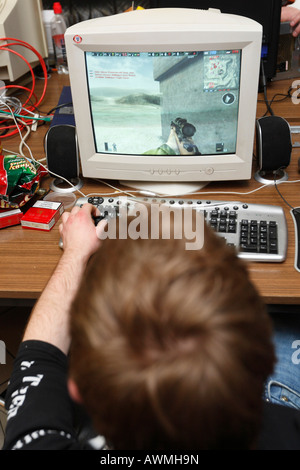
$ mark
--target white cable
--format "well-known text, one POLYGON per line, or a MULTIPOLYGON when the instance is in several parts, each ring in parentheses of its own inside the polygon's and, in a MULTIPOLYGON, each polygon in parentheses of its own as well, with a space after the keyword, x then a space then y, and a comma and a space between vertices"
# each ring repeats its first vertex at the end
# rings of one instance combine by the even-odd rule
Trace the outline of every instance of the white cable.
MULTIPOLYGON (((6 103, 0 98, 0 102, 2 102, 9 110, 11 114, 11 116, 6 116, 14 120, 16 126, 21 140, 19 147, 19 151, 21 156, 29 160, 23 152, 22 147, 25 146, 29 152, 30 156, 30 159, 35 162, 42 166, 47 173, 50 173, 56 177, 61 179, 63 180, 68 184, 73 187, 76 187, 71 182, 62 176, 55 173, 51 171, 43 164, 34 158, 31 150, 25 140, 27 138, 31 131, 30 127, 23 121, 19 118, 15 117, 13 112, 9 105, 6 103), (27 131, 24 137, 23 136, 19 127, 18 122, 20 122, 27 130, 27 131)), ((85 196, 86 195, 79 190, 78 191, 81 195, 85 197, 85 196)))

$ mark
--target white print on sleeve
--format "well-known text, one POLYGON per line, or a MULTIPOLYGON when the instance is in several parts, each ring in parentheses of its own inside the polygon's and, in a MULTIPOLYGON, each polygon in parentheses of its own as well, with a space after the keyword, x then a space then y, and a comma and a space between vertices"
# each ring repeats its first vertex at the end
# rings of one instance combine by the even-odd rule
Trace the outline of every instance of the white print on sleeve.
POLYGON ((21 366, 20 364, 20 369, 23 370, 29 369, 34 363, 34 361, 22 361, 21 366))
POLYGON ((19 439, 13 447, 12 450, 19 450, 35 441, 48 435, 55 435, 60 437, 64 437, 67 439, 72 439, 72 435, 63 431, 51 430, 46 430, 40 429, 42 430, 37 430, 22 437, 22 439, 19 439))
MULTIPOLYGON (((15 416, 20 408, 25 402, 27 392, 30 387, 37 387, 40 383, 43 377, 43 374, 38 374, 34 376, 24 376, 22 382, 25 384, 22 386, 12 394, 12 400, 8 410, 7 420, 8 420, 15 416)), ((25 370, 30 368, 34 363, 34 361, 30 362, 24 360, 21 364, 21 370, 25 370)))

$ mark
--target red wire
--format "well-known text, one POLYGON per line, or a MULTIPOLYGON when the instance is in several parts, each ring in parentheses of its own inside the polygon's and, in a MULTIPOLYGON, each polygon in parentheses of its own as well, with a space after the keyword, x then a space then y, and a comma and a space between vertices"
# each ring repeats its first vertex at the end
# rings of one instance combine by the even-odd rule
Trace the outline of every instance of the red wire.
MULTIPOLYGON (((40 104, 44 97, 46 91, 47 85, 47 77, 48 77, 47 73, 47 69, 44 60, 39 52, 29 44, 27 42, 23 41, 13 38, 7 37, 9 38, 0 38, 0 41, 4 40, 11 41, 18 41, 12 43, 6 44, 6 46, 21 45, 22 45, 30 50, 36 54, 42 67, 44 74, 45 82, 43 92, 39 101, 38 104, 40 104)), ((1 50, 1 45, 0 48, 1 50)))
POLYGON ((19 53, 5 46, 0 46, 1 51, 2 50, 5 50, 14 54, 21 58, 27 65, 30 71, 32 78, 32 87, 31 92, 29 96, 25 102, 24 105, 28 104, 27 103, 31 98, 35 85, 35 78, 32 67, 25 57, 19 53))
MULTIPOLYGON (((43 100, 45 96, 46 91, 48 82, 48 77, 46 65, 44 60, 40 53, 32 46, 28 43, 22 40, 14 38, 6 37, 8 38, 0 38, 0 41, 14 41, 1 46, 0 45, 0 50, 6 50, 11 53, 13 53, 26 62, 31 74, 32 78, 32 85, 31 89, 17 85, 8 85, 4 88, 17 88, 29 91, 29 95, 23 106, 25 108, 27 104, 33 95, 35 99, 35 106, 27 106, 27 110, 33 111, 37 107, 38 107, 43 100), (10 48, 12 46, 21 46, 25 47, 33 52, 37 56, 42 68, 44 77, 44 85, 42 93, 39 100, 34 92, 35 84, 35 78, 34 73, 30 64, 24 56, 10 48)), ((12 132, 1 137, 2 138, 10 137, 18 132, 17 128, 16 130, 12 132)), ((24 120, 29 120, 28 124, 33 121, 24 114, 24 120)), ((24 126, 20 124, 19 128, 23 130, 24 126)), ((4 128, 10 128, 13 126, 8 126, 4 128)))

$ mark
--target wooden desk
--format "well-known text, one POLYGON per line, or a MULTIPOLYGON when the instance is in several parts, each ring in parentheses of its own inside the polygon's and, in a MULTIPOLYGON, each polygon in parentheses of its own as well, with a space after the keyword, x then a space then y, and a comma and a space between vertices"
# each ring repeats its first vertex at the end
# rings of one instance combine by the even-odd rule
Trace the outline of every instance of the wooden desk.
MULTIPOLYGON (((17 303, 24 301, 35 301, 45 286, 61 255, 61 251, 58 245, 59 235, 58 224, 49 232, 43 232, 32 230, 25 230, 18 226, 4 229, 0 231, 0 258, 1 262, 0 279, 0 303, 12 302, 17 303)), ((300 304, 300 274, 294 268, 294 229, 288 206, 283 201, 273 186, 268 187, 250 195, 240 195, 226 194, 216 197, 211 195, 211 191, 226 191, 233 190, 244 194, 260 186, 252 177, 251 181, 232 183, 216 183, 208 185, 203 191, 204 195, 198 197, 228 200, 239 200, 248 202, 274 204, 283 206, 285 210, 288 224, 289 236, 289 244, 286 262, 280 264, 264 263, 249 263, 249 269, 251 277, 265 301, 270 304, 300 304)), ((41 107, 44 111, 48 111, 58 103, 62 87, 68 84, 68 77, 53 75, 49 81, 46 97, 41 107)), ((300 105, 295 105, 288 99, 284 101, 273 103, 273 109, 275 113, 285 118, 294 125, 299 124, 297 120, 300 115, 300 105)), ((40 127, 36 133, 32 133, 28 141, 35 157, 40 160, 44 155, 43 140, 49 125, 45 125, 40 127)), ((280 191, 292 206, 300 206, 300 183, 280 185, 280 191)), ((286 80, 270 84, 268 91, 269 100, 275 93, 282 92, 286 93, 293 80, 286 80)), ((110 188, 103 188, 92 181, 86 181, 81 191, 86 195, 92 192, 103 193, 111 192, 110 188)), ((300 155, 300 149, 294 149, 292 155, 292 161, 288 171, 290 181, 298 178, 297 162, 300 155)), ((4 142, 4 147, 17 151, 19 143, 18 137, 4 142)), ((262 116, 266 110, 265 104, 259 101, 257 116, 262 116)), ((49 179, 45 178, 43 182, 44 187, 49 185, 49 179)), ((263 100, 263 95, 259 93, 259 100, 263 100)))

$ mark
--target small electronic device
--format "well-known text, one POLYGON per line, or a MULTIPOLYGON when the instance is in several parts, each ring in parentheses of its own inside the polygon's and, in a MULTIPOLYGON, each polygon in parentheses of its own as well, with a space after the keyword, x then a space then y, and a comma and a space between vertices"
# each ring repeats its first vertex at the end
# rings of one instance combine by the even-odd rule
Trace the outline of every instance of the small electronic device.
POLYGON ((279 182, 288 178, 288 176, 285 170, 290 163, 292 148, 291 127, 287 121, 279 116, 272 115, 259 118, 256 123, 256 145, 258 165, 259 166, 258 170, 255 174, 255 178, 259 181, 266 184, 274 183, 274 179, 276 174, 276 181, 279 182))
POLYGON ((67 29, 65 36, 72 97, 83 177, 117 180, 127 186, 150 190, 156 193, 177 195, 194 191, 210 182, 219 181, 246 180, 251 178, 254 134, 262 39, 262 25, 251 19, 235 15, 222 13, 218 10, 205 10, 182 8, 160 8, 136 11, 88 20, 74 25, 67 29))
POLYGON ((51 182, 51 189, 57 192, 66 193, 80 189, 83 184, 79 177, 79 166, 78 145, 76 129, 73 111, 71 92, 69 86, 64 86, 56 109, 48 131, 45 137, 45 150, 48 170, 50 174, 54 175, 55 179, 51 182), (65 185, 65 180, 71 183, 65 185))

